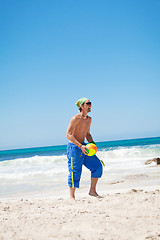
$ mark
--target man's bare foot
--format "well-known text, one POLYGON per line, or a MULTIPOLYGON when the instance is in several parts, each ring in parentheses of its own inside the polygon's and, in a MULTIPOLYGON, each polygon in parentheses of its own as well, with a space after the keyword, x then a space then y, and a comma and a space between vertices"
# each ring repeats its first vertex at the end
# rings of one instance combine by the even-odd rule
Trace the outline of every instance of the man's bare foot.
POLYGON ((89 195, 92 196, 99 198, 102 198, 102 196, 98 195, 96 191, 94 191, 90 190, 89 195))
POLYGON ((76 201, 75 198, 75 197, 70 196, 70 201, 76 201))

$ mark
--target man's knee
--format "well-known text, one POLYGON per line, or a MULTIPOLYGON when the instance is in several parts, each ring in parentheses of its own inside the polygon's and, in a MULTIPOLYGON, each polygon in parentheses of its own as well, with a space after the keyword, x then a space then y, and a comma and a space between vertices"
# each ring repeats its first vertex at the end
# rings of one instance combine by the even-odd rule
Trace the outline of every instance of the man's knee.
POLYGON ((101 162, 100 162, 99 166, 96 168, 97 169, 91 172, 91 177, 96 178, 101 178, 101 177, 103 173, 103 168, 101 162))
POLYGON ((82 170, 81 169, 77 171, 70 171, 68 178, 68 184, 70 187, 74 187, 79 188, 79 185, 81 176, 81 172, 82 170))
POLYGON ((103 167, 101 163, 100 164, 100 165, 98 169, 97 170, 98 178, 100 178, 102 176, 103 172, 103 167))

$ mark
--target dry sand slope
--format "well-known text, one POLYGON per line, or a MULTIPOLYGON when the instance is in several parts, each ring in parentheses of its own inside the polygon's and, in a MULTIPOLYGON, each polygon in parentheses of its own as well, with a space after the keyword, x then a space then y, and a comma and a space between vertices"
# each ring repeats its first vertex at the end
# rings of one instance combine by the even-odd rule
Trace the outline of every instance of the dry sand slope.
POLYGON ((0 202, 0 240, 38 240, 69 239, 100 240, 105 239, 112 240, 144 240, 142 239, 155 240, 160 239, 160 190, 147 192, 140 190, 136 191, 132 190, 130 192, 124 193, 105 195, 103 198, 99 199, 91 197, 82 198, 74 202, 64 199, 57 199, 57 200, 49 198, 45 199, 36 199, 6 200, 0 202))

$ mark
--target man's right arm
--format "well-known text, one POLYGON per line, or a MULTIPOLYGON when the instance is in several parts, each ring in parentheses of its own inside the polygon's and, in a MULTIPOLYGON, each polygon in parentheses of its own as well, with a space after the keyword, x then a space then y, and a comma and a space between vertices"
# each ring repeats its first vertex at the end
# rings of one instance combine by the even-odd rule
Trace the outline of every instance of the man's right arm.
POLYGON ((76 140, 76 138, 74 136, 74 134, 76 126, 77 121, 76 117, 72 117, 72 119, 70 121, 67 131, 67 138, 73 143, 78 146, 81 144, 76 140))

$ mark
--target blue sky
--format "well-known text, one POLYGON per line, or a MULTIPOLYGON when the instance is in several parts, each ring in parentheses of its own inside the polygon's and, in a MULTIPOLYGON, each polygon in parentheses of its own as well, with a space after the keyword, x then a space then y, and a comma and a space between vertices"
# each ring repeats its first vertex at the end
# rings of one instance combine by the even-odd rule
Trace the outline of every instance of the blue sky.
POLYGON ((74 103, 81 97, 87 97, 93 102, 91 115, 93 119, 92 123, 91 132, 95 141, 99 141, 160 136, 160 113, 159 109, 160 97, 160 4, 160 0, 113 0, 92 1, 54 0, 29 0, 25 1, 17 0, 1 0, 0 5, 0 126, 0 150, 7 149, 29 147, 59 145, 67 143, 66 130, 71 117, 79 112, 74 103))

